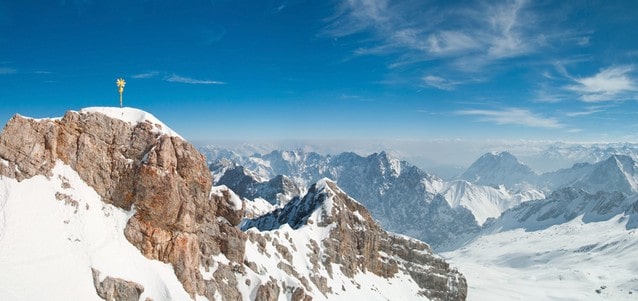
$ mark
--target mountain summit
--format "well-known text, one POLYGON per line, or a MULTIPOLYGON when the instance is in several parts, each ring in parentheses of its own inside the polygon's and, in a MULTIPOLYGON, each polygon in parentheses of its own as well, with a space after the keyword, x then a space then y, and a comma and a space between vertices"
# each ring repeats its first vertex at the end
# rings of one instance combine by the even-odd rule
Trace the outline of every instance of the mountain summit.
POLYGON ((245 205, 238 196, 225 187, 214 187, 205 159, 194 147, 148 113, 134 109, 92 108, 77 112, 69 111, 61 118, 37 120, 16 115, 6 125, 0 137, 0 267, 1 299, 6 300, 146 300, 317 300, 382 299, 465 300, 467 286, 464 277, 432 253, 427 245, 415 240, 389 234, 372 221, 367 210, 346 195, 330 180, 321 181, 310 189, 308 196, 290 203, 287 208, 310 208, 305 211, 294 211, 269 231, 253 228, 244 233, 240 228, 245 205), (359 226, 364 227, 366 235, 360 236, 359 226), (319 214, 322 218, 306 218, 319 214))
POLYGON ((521 183, 528 182, 528 183, 536 181, 537 174, 532 171, 529 167, 518 160, 515 156, 508 152, 493 152, 485 154, 475 161, 461 176, 462 179, 481 185, 504 185, 508 187, 514 187, 521 183))

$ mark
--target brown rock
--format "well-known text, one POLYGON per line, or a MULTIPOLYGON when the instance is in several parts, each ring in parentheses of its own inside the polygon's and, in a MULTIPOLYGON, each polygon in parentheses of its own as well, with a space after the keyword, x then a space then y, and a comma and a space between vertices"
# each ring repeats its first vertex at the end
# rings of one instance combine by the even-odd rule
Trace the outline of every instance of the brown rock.
POLYGON ((99 279, 100 272, 92 267, 92 273, 94 285, 98 296, 107 301, 138 301, 144 290, 143 286, 134 282, 108 276, 104 280, 100 282, 99 279))
MULTIPOLYGON (((0 174, 20 180, 41 174, 48 176, 56 160, 60 160, 73 168, 86 183, 95 189, 105 202, 127 210, 135 207, 136 213, 128 222, 125 231, 126 238, 147 257, 172 264, 178 278, 193 298, 195 294, 212 296, 214 288, 222 292, 226 282, 220 282, 215 285, 206 284, 198 270, 201 263, 211 264, 211 257, 222 252, 230 260, 240 264, 244 261, 245 236, 236 226, 243 215, 243 210, 234 210, 228 203, 230 191, 223 192, 221 196, 210 197, 212 181, 205 159, 192 145, 179 138, 160 134, 153 130, 154 125, 148 122, 141 122, 134 126, 126 122, 98 113, 82 113, 69 111, 60 120, 44 120, 38 121, 16 115, 6 125, 0 138, 0 158, 7 161, 8 165, 0 163, 0 174), (220 219, 227 220, 228 224, 220 223, 220 219)), ((57 198, 67 201, 66 197, 60 193, 57 198)))
POLYGON ((280 288, 274 279, 271 278, 271 280, 264 284, 260 285, 258 289, 255 297, 255 301, 274 301, 278 300, 280 289, 280 288))
MULTIPOLYGON (((62 119, 37 121, 16 115, 8 123, 0 136, 0 174, 20 180, 37 175, 49 176, 57 159, 73 168, 85 182, 95 189, 105 202, 127 210, 135 210, 124 231, 125 237, 147 257, 172 264, 177 277, 191 297, 200 294, 212 300, 217 292, 226 300, 243 300, 238 288, 237 275, 252 272, 269 273, 245 258, 246 238, 256 243, 259 251, 274 260, 278 255, 285 260, 278 264, 278 268, 299 281, 303 287, 280 286, 275 278, 257 287, 255 300, 277 300, 280 294, 292 294, 292 300, 311 300, 309 279, 326 297, 333 292, 320 272, 324 268, 332 278, 332 263, 339 264, 342 272, 351 277, 360 272, 371 272, 382 277, 392 277, 401 270, 410 274, 430 300, 465 300, 468 288, 462 275, 432 253, 427 245, 418 241, 389 234, 381 229, 363 206, 346 195, 333 182, 327 182, 328 189, 304 205, 304 210, 314 210, 330 195, 335 203, 330 212, 322 212, 319 219, 312 221, 300 216, 279 216, 298 226, 306 223, 321 227, 334 224, 328 238, 319 242, 312 240, 308 242, 311 271, 307 278, 294 270, 291 251, 270 234, 251 231, 246 234, 237 228, 243 216, 243 208, 237 209, 231 201, 231 191, 222 189, 211 195, 212 179, 204 157, 191 145, 179 138, 158 134, 150 122, 141 122, 134 126, 98 113, 81 113, 68 111, 62 119), (211 279, 203 279, 199 266, 206 268, 215 265, 214 256, 224 254, 230 263, 219 263, 211 279), (276 257, 266 251, 269 245, 274 246, 276 257)), ((137 300, 143 289, 138 285, 121 279, 109 278, 100 283, 94 270, 95 288, 104 299, 137 300)), ((66 194, 58 193, 55 197, 72 205, 74 200, 66 194)))
POLYGON ((308 295, 307 296, 305 292, 301 287, 300 289, 299 287, 294 290, 292 295, 291 297, 291 301, 312 301, 312 297, 308 295))

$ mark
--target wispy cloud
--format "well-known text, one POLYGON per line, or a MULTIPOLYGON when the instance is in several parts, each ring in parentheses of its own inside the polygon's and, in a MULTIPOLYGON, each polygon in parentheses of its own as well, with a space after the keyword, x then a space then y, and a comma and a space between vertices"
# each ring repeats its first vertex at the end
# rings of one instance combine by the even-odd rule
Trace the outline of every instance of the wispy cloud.
POLYGON ((540 128, 561 128, 565 126, 556 119, 540 116, 526 109, 514 108, 507 108, 500 110, 480 110, 476 109, 472 110, 462 110, 454 112, 458 115, 478 116, 480 121, 491 122, 501 125, 517 125, 540 128))
POLYGON ((219 81, 212 80, 208 80, 196 79, 188 77, 185 77, 173 74, 165 79, 165 80, 169 82, 173 82, 191 84, 213 85, 223 85, 227 83, 219 81))
POLYGON ((460 84, 460 82, 457 82, 451 81, 441 77, 433 75, 428 75, 424 77, 423 76, 423 80, 426 85, 431 86, 438 89, 445 90, 453 90, 456 85, 460 84))
POLYGON ((590 106, 586 108, 585 109, 585 110, 570 112, 565 113, 566 116, 571 117, 576 117, 587 116, 605 111, 604 109, 614 106, 590 106))
POLYGON ((161 74, 160 73, 159 71, 149 71, 151 72, 147 72, 133 75, 131 77, 135 79, 143 79, 152 78, 157 76, 161 74))
POLYGON ((549 87, 546 85, 541 85, 541 89, 537 91, 534 101, 536 102, 549 103, 557 103, 565 100, 570 98, 570 95, 561 91, 562 92, 556 92, 557 88, 549 87))
POLYGON ((576 39, 576 43, 580 46, 586 46, 590 45, 590 39, 592 39, 588 36, 582 36, 584 37, 579 37, 576 39))
POLYGON ((12 68, 2 67, 0 67, 0 75, 13 74, 17 73, 17 70, 12 68))
POLYGON ((620 101, 631 99, 635 99, 638 88, 636 81, 632 74, 634 70, 633 66, 613 66, 602 70, 593 76, 580 78, 573 78, 574 84, 563 87, 567 90, 577 93, 582 101, 587 102, 620 101))
POLYGON ((603 111, 601 110, 584 110, 586 111, 582 111, 570 112, 566 113, 565 115, 569 117, 575 117, 586 116, 601 112, 603 111))
MULTIPOLYGON (((548 43, 547 39, 554 36, 545 33, 539 27, 538 16, 534 13, 525 0, 502 1, 477 3, 466 9, 461 9, 457 6, 444 6, 422 1, 345 0, 334 17, 330 21, 323 34, 335 37, 342 37, 364 32, 372 35, 361 42, 363 46, 354 51, 358 55, 383 54, 398 54, 397 61, 391 63, 392 67, 406 63, 412 64, 428 60, 443 59, 456 68, 466 68, 466 71, 477 71, 493 62, 534 52, 548 43)), ((574 43, 583 42, 576 39, 574 43)))
POLYGON ((175 74, 168 75, 166 72, 154 71, 148 71, 150 72, 141 73, 130 76, 135 79, 142 79, 159 78, 164 81, 168 82, 183 83, 187 84, 210 85, 222 85, 226 84, 226 82, 204 79, 197 79, 189 77, 182 76, 175 74))

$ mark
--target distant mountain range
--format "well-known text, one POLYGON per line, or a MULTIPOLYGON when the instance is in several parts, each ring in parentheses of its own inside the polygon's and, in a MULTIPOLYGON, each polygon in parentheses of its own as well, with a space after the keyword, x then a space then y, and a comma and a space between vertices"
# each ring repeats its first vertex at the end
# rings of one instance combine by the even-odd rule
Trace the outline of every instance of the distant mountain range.
POLYGON ((488 219, 498 217, 506 210, 530 200, 541 199, 554 190, 569 187, 580 189, 590 193, 601 191, 618 192, 629 195, 637 192, 638 175, 635 161, 630 156, 614 155, 601 162, 576 164, 569 168, 541 174, 536 173, 509 152, 487 153, 476 160, 457 180, 445 181, 410 164, 392 157, 386 152, 376 153, 365 157, 352 153, 344 153, 333 156, 301 151, 274 151, 264 155, 242 156, 232 152, 225 153, 211 162, 210 167, 219 183, 229 187, 246 199, 263 198, 274 204, 287 201, 303 192, 308 185, 324 177, 332 179, 350 195, 362 201, 380 223, 392 231, 415 237, 429 243, 436 249, 467 233, 477 233, 488 219), (433 225, 427 228, 418 227, 419 221, 426 221, 433 225), (264 189, 270 193, 258 193, 264 189), (250 187, 246 186, 248 182, 254 183, 250 187))
MULTIPOLYGON (((366 300, 466 300, 467 284, 462 274, 433 252, 427 244, 412 238, 387 232, 371 216, 368 210, 329 179, 320 179, 300 192, 287 177, 279 176, 253 181, 255 174, 225 161, 223 178, 238 184, 244 194, 257 199, 245 202, 226 186, 215 186, 204 156, 172 130, 148 113, 133 108, 90 108, 78 112, 69 111, 62 118, 32 119, 16 115, 7 124, 0 135, 0 294, 0 300, 366 300), (268 198, 275 206, 256 196, 268 198)), ((272 161, 273 166, 296 161, 286 156, 281 162, 272 161)))
MULTIPOLYGON (((227 186, 246 199, 263 198, 274 204, 278 201, 285 201, 275 195, 288 197, 302 194, 295 191, 303 191, 308 185, 322 178, 331 178, 350 195, 364 204, 382 225, 392 231, 415 237, 429 243, 435 248, 440 244, 447 242, 464 233, 473 233, 479 231, 482 224, 489 218, 496 218, 505 210, 529 200, 543 198, 544 194, 540 190, 530 189, 515 191, 508 190, 503 186, 489 185, 479 185, 463 180, 446 181, 425 172, 407 162, 398 160, 385 152, 377 153, 365 157, 352 153, 343 153, 333 156, 324 156, 316 153, 299 151, 274 151, 264 155, 242 156, 232 152, 225 152, 210 164, 210 169, 218 180, 217 184, 227 186), (277 176, 289 183, 286 188, 271 183, 277 176), (264 188, 258 188, 267 186, 268 194, 255 192, 264 188), (420 226, 423 221, 430 223, 429 227, 420 226)), ((501 163, 494 161, 498 169, 501 163)))
POLYGON ((476 184, 491 185, 503 184, 511 189, 521 189, 526 190, 530 187, 547 192, 566 187, 580 188, 593 194, 599 191, 617 191, 629 195, 638 192, 638 164, 631 156, 614 154, 602 161, 595 163, 577 163, 571 167, 541 174, 537 174, 524 164, 519 161, 512 155, 506 152, 485 154, 474 163, 468 169, 461 177, 476 184))
POLYGON ((638 144, 634 143, 604 143, 582 144, 552 143, 540 149, 539 151, 517 156, 524 161, 536 171, 547 172, 554 171, 558 169, 567 168, 578 163, 596 163, 605 160, 613 155, 623 155, 628 156, 635 160, 638 160, 638 144))
MULTIPOLYGON (((630 148, 622 148, 625 154, 610 154, 604 158, 595 157, 595 162, 585 162, 543 173, 537 173, 508 152, 491 152, 479 157, 458 179, 445 181, 406 162, 398 160, 384 152, 363 156, 352 153, 327 156, 299 151, 276 151, 263 155, 240 156, 233 153, 233 167, 224 169, 230 159, 209 157, 211 171, 227 185, 233 189, 249 204, 252 191, 244 191, 239 183, 248 181, 225 177, 226 173, 233 174, 235 169, 246 170, 242 174, 252 182, 273 187, 277 197, 270 193, 271 207, 254 215, 243 227, 278 228, 280 218, 289 215, 289 204, 297 204, 304 196, 294 196, 297 190, 306 192, 306 185, 322 177, 334 179, 344 192, 360 201, 382 225, 395 232, 419 238, 431 244, 435 250, 444 251, 443 256, 459 266, 469 279, 469 299, 480 300, 496 298, 510 299, 631 300, 638 294, 638 281, 633 275, 638 274, 638 261, 633 254, 638 251, 638 166, 630 148), (286 189, 283 185, 273 185, 270 180, 278 175, 290 183, 286 189)), ((574 148, 584 153, 598 149, 594 148, 574 148)), ((561 152, 563 157, 571 152, 561 152)))

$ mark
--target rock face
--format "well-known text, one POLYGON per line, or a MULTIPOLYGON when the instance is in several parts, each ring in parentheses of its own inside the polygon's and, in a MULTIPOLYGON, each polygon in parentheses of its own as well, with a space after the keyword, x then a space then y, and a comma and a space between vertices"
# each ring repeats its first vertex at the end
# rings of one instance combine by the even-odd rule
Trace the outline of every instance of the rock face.
MULTIPOLYGON (((21 180, 40 174, 49 174, 56 160, 60 160, 75 169, 85 182, 94 188, 102 196, 103 201, 127 210, 135 207, 136 213, 129 221, 125 230, 126 237, 147 257, 173 264, 177 276, 191 296, 202 295, 212 300, 220 284, 214 279, 204 280, 199 270, 200 265, 210 265, 212 256, 222 253, 233 262, 243 262, 245 235, 236 227, 242 216, 241 208, 235 210, 232 204, 227 203, 229 192, 224 195, 210 195, 212 178, 207 168, 204 157, 190 144, 180 138, 159 133, 156 129, 157 125, 147 122, 140 122, 135 125, 103 114, 68 111, 60 120, 35 120, 16 115, 6 125, 0 138, 0 158, 9 163, 0 165, 0 174, 21 180), (217 217, 223 217, 230 223, 218 223, 217 217)), ((229 266, 219 268, 231 270, 229 266)))
POLYGON ((319 248, 324 255, 322 259, 326 265, 331 262, 340 265, 341 272, 351 279, 358 273, 369 272, 384 278, 392 278, 401 271, 411 276, 421 289, 420 293, 432 300, 465 300, 467 286, 463 277, 459 272, 453 269, 442 259, 433 255, 428 245, 417 240, 387 233, 378 224, 361 204, 347 195, 333 182, 324 179, 311 187, 306 195, 301 199, 295 199, 282 208, 253 220, 248 221, 243 227, 248 228, 254 227, 264 231, 278 229, 284 224, 288 224, 293 230, 303 227, 314 227, 327 229, 327 237, 319 248))
MULTIPOLYGON (((222 183, 246 198, 267 198, 266 190, 257 189, 255 184, 264 185, 284 175, 298 184, 313 183, 324 177, 332 179, 349 195, 362 202, 384 229, 417 238, 427 243, 436 250, 444 250, 450 248, 450 242, 471 233, 477 233, 486 219, 498 217, 501 212, 527 200, 543 198, 542 194, 535 191, 511 192, 502 187, 481 186, 460 180, 448 182, 429 174, 407 162, 398 160, 385 152, 377 153, 364 157, 348 151, 334 156, 322 156, 316 153, 300 151, 274 151, 266 155, 254 154, 249 157, 243 157, 231 152, 208 153, 209 157, 215 162, 209 166, 213 173, 223 173, 216 175, 222 183), (429 225, 423 228, 424 223, 429 225)), ((259 215, 269 210, 259 210, 254 215, 259 215)), ((247 208, 252 208, 254 203, 247 202, 247 208)), ((291 194, 295 191, 288 189, 291 194)))
POLYGON ((283 175, 279 175, 267 181, 259 181, 259 178, 242 166, 236 166, 226 170, 216 183, 216 185, 225 185, 231 189, 241 197, 251 200, 260 197, 272 204, 284 204, 295 196, 301 195, 301 189, 289 178, 283 175))
POLYGON ((103 299, 109 301, 135 301, 139 300, 141 294, 144 290, 143 286, 133 282, 111 277, 106 277, 103 281, 99 281, 100 272, 96 269, 92 269, 93 279, 97 294, 103 299))
MULTIPOLYGON (((360 297, 388 295, 393 289, 384 292, 382 285, 397 285, 402 287, 403 299, 464 300, 467 288, 463 276, 432 253, 427 245, 416 240, 389 234, 381 229, 364 207, 349 197, 333 183, 326 180, 314 186, 306 197, 284 207, 281 212, 297 207, 283 218, 276 218, 271 231, 259 231, 254 228, 244 232, 237 226, 242 222, 244 203, 228 188, 212 187, 212 178, 203 155, 179 137, 163 131, 160 124, 145 120, 133 122, 96 112, 69 112, 59 119, 34 120, 16 115, 8 123, 0 136, 0 175, 22 180, 37 175, 49 175, 57 162, 62 162, 75 170, 82 180, 95 190, 104 202, 134 213, 124 228, 125 237, 146 257, 171 264, 175 274, 192 299, 202 295, 210 300, 278 300, 282 298, 296 300, 327 300, 333 295, 360 297), (367 277, 368 281, 354 281, 355 276, 367 277)), ((145 289, 135 283, 106 275, 104 279, 94 270, 94 284, 99 296, 111 300, 136 300, 145 289)), ((61 201, 67 201, 67 196, 55 196, 61 201)), ((131 112, 122 109, 122 116, 131 112)), ((283 180, 274 184, 286 185, 283 180)))

